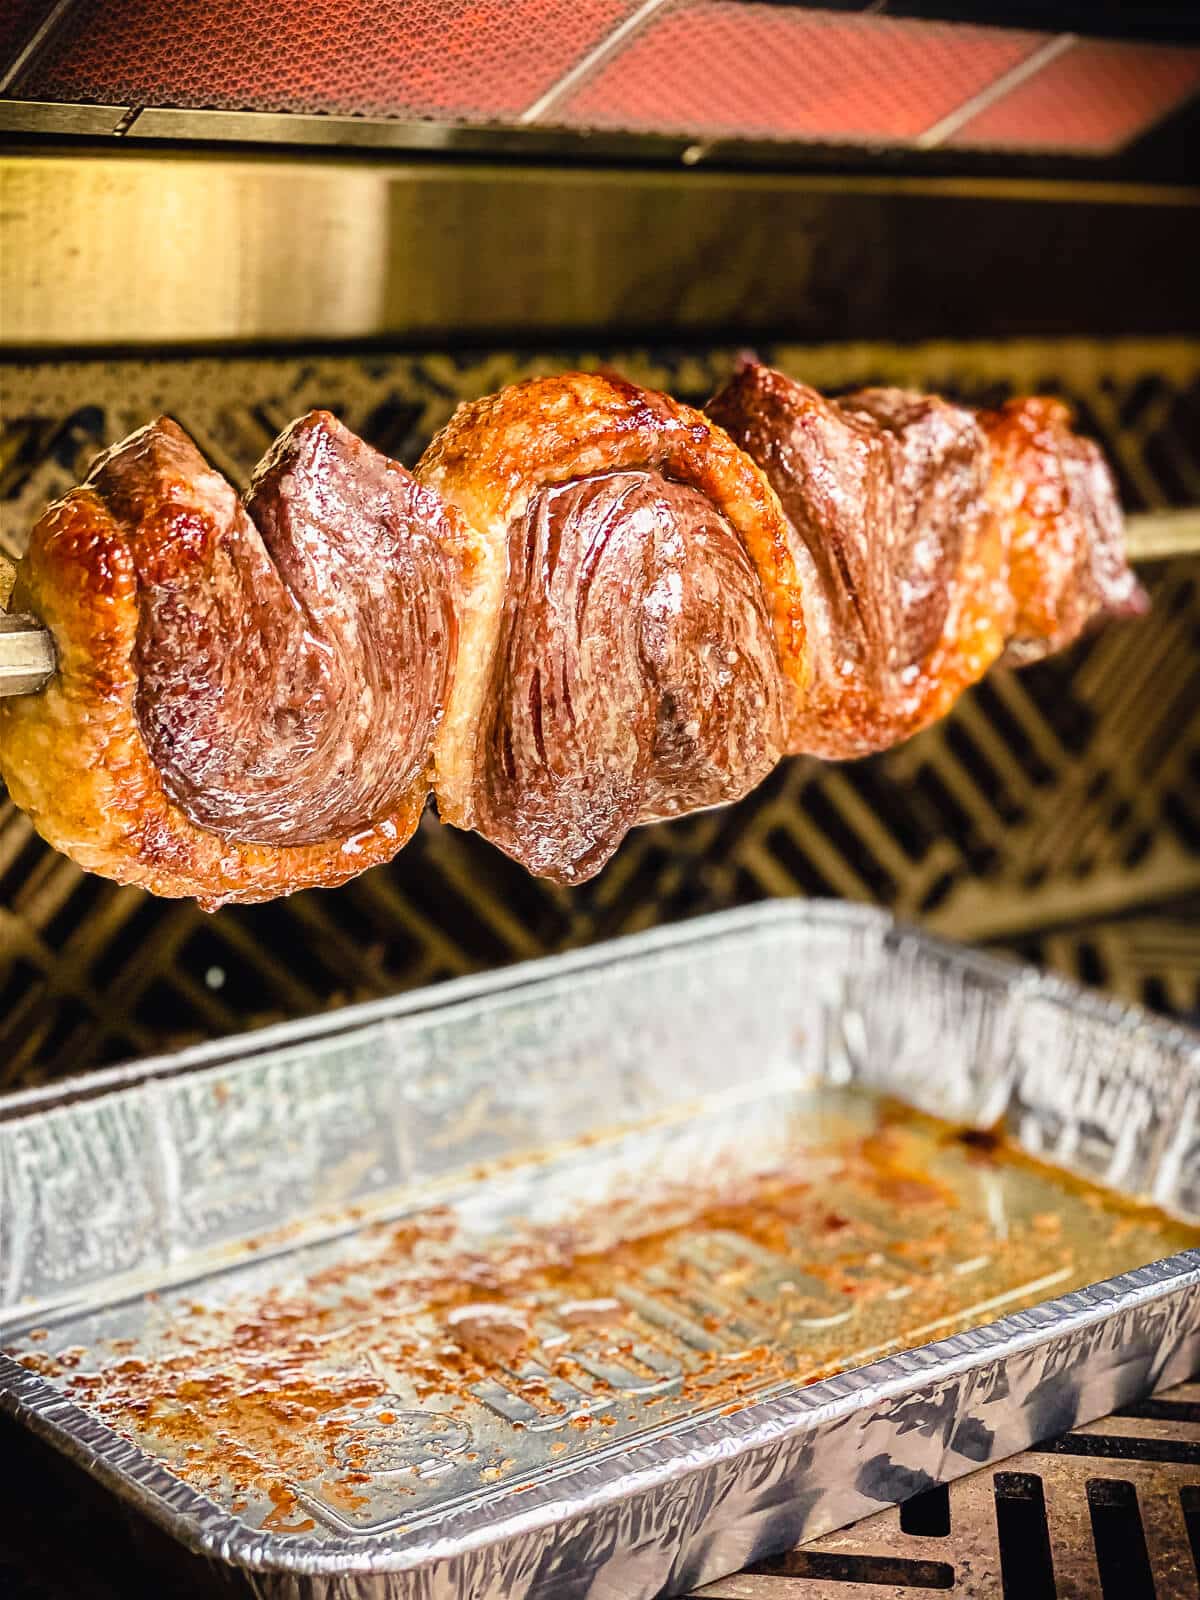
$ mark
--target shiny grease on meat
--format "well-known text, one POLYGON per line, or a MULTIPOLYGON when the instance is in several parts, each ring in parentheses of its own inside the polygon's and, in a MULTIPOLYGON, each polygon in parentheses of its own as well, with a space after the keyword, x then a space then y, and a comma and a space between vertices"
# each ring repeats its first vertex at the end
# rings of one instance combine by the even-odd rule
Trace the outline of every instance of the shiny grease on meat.
POLYGON ((232 839, 272 845, 306 845, 369 828, 389 813, 413 783, 424 780, 454 658, 455 616, 440 503, 404 471, 322 412, 293 423, 259 467, 244 506, 231 494, 194 494, 186 505, 172 495, 173 483, 203 484, 207 466, 183 431, 163 420, 111 455, 91 480, 94 491, 129 530, 134 557, 148 547, 137 531, 156 518, 170 518, 172 535, 139 570, 136 709, 147 747, 171 800, 197 825, 232 839))
POLYGON ((1096 615, 1133 616, 1145 613, 1149 602, 1125 558, 1122 516, 1112 476, 1096 443, 1073 432, 1069 407, 1054 399, 1036 397, 1013 400, 998 410, 981 412, 978 420, 991 448, 991 466, 987 490, 989 506, 1008 534, 1010 584, 1017 610, 1005 659, 1016 666, 1037 660, 1070 644, 1096 615))
POLYGON ((1121 514, 1114 484, 1096 445, 1070 431, 1070 410, 1055 400, 1025 399, 983 415, 934 397, 887 389, 862 390, 833 401, 769 368, 747 361, 707 408, 766 474, 788 517, 798 561, 809 570, 803 596, 814 667, 810 691, 792 726, 788 749, 839 760, 886 748, 937 718, 1001 656, 1021 663, 1066 646, 1099 614, 1133 614, 1144 609, 1144 597, 1123 555, 1121 514))
POLYGON ((903 739, 939 711, 945 675, 956 689, 963 662, 949 661, 943 643, 963 621, 963 577, 983 591, 984 611, 993 624, 968 641, 971 675, 978 676, 1001 651, 1011 602, 986 560, 989 525, 983 498, 987 469, 987 446, 971 413, 938 399, 890 390, 867 390, 836 403, 768 368, 747 362, 710 404, 709 412, 762 469, 779 497, 808 581, 803 592, 811 644, 812 680, 791 732, 789 749, 836 759, 861 755, 903 739))
POLYGON ((633 825, 737 799, 761 781, 780 758, 784 735, 783 685, 762 585, 739 535, 704 493, 650 469, 596 474, 540 488, 508 529, 508 585, 480 747, 476 810, 479 830, 530 870, 572 883, 596 872, 633 825))
POLYGON ((314 413, 290 427, 259 469, 246 505, 176 424, 163 417, 103 453, 85 482, 48 507, 33 529, 17 575, 12 603, 40 619, 53 636, 59 668, 40 694, 0 700, 0 768, 10 793, 46 839, 86 868, 166 896, 194 896, 207 909, 345 881, 394 855, 413 833, 428 798, 432 750, 455 664, 458 588, 473 561, 472 543, 450 508, 324 413, 314 413))

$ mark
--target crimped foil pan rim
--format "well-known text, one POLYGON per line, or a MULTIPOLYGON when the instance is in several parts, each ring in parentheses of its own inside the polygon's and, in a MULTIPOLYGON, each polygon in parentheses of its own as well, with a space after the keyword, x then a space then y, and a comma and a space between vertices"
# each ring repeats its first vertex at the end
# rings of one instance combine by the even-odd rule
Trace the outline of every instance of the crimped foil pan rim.
POLYGON ((968 1330, 751 1404, 738 1413, 697 1420, 637 1447, 652 1460, 630 1469, 629 1450, 573 1468, 563 1487, 541 1483, 521 1495, 519 1509, 492 1519, 488 1503, 446 1514, 428 1541, 395 1532, 321 1541, 253 1530, 169 1472, 160 1462, 61 1396, 46 1380, 0 1355, 0 1406, 45 1438, 194 1551, 245 1569, 319 1576, 350 1572, 403 1573, 555 1526, 595 1512, 612 1501, 632 1498, 763 1448, 774 1448, 853 1412, 910 1394, 921 1381, 945 1381, 1047 1344, 1072 1339, 1090 1327, 1178 1294, 1195 1294, 1200 1316, 1200 1248, 1193 1248, 968 1330))

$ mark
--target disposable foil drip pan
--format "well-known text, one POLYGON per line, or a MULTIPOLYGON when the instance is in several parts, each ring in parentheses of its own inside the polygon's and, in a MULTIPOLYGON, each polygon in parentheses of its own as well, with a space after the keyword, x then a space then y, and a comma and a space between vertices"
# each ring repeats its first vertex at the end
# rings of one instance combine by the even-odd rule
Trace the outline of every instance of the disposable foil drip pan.
POLYGON ((266 1597, 581 1597, 675 1595, 1187 1377, 1200 1359, 1200 1045, 1182 1030, 1018 968, 930 940, 862 907, 778 902, 85 1078, 0 1102, 0 1403, 193 1551, 266 1597))

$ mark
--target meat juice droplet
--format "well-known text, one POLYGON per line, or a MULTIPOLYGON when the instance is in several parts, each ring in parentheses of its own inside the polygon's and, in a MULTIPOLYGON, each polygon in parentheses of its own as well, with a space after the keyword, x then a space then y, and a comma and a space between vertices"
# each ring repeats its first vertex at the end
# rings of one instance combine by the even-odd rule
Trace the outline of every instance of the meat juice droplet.
POLYGON ((487 1364, 508 1364, 528 1348, 533 1336, 524 1315, 508 1306, 486 1302, 466 1305, 452 1309, 446 1317, 444 1326, 448 1336, 469 1353, 487 1364))

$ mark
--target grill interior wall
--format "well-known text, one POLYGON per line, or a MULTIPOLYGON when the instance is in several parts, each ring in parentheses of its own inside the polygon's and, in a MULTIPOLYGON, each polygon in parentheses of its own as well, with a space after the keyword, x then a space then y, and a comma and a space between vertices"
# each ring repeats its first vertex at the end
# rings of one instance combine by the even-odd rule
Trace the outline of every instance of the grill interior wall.
MULTIPOLYGON (((89 876, 41 843, 23 814, 5 800, 0 810, 0 1088, 8 1088, 517 960, 772 895, 833 894, 882 903, 941 932, 1003 948, 1163 1010, 1190 1017, 1200 1010, 1200 559, 1147 568, 1154 609, 1146 623, 1111 625, 1063 656, 1018 674, 994 672, 941 724, 891 753, 849 766, 790 760, 739 806, 635 832, 595 882, 570 891, 530 878, 477 837, 439 826, 432 812, 396 861, 340 889, 207 916, 190 903, 166 902, 89 876)), ((239 484, 285 422, 315 404, 330 407, 374 444, 410 464, 458 402, 532 373, 601 363, 700 403, 731 367, 733 349, 584 348, 532 355, 513 351, 27 363, 7 368, 0 442, 0 542, 15 555, 44 503, 77 479, 94 453, 161 410, 177 417, 221 469, 239 484)), ((1200 341, 1127 339, 758 347, 760 355, 824 389, 893 382, 989 404, 1022 389, 1062 393, 1077 406, 1083 427, 1103 441, 1131 510, 1200 501, 1200 341)))

